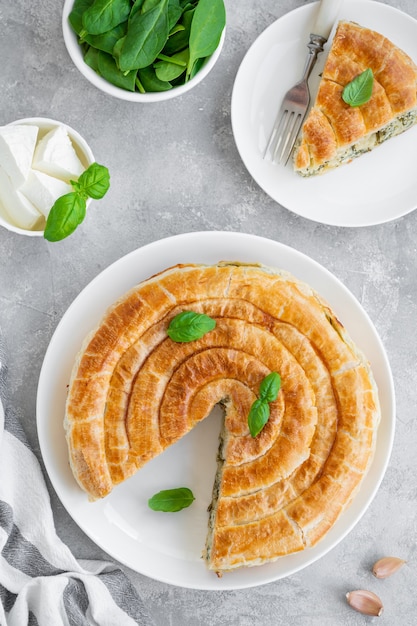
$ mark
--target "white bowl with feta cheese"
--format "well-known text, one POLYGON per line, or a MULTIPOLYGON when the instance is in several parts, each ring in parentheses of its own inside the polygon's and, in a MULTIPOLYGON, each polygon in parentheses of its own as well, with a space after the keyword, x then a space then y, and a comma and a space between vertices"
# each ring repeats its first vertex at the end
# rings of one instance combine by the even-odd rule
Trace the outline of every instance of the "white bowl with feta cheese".
POLYGON ((77 180, 81 173, 95 160, 91 148, 78 132, 66 124, 49 118, 36 117, 21 119, 0 127, 0 225, 15 233, 31 236, 43 236, 45 225, 49 212, 57 198, 73 190, 69 180, 77 180))

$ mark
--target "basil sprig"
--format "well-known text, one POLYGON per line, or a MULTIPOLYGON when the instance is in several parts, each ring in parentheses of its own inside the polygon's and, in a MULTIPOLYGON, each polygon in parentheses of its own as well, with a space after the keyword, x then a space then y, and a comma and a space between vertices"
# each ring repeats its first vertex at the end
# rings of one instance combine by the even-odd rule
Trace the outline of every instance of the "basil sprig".
POLYGON ((95 199, 101 199, 110 187, 110 178, 108 169, 104 166, 97 163, 92 163, 80 176, 77 181, 69 181, 74 190, 58 198, 52 207, 47 219, 44 234, 44 238, 51 242, 59 241, 67 237, 74 232, 77 227, 84 220, 86 213, 86 202, 89 197, 95 199))
POLYGON ((344 87, 342 94, 343 101, 352 107, 361 106, 369 101, 372 95, 374 78, 372 70, 368 68, 360 74, 356 76, 353 80, 344 87))
POLYGON ((168 336, 174 341, 180 343, 184 343, 196 340, 201 338, 207 333, 214 329, 216 325, 216 321, 205 314, 199 313, 192 311, 183 311, 172 319, 167 330, 168 336))
POLYGON ((181 510, 190 506, 195 499, 194 495, 190 489, 185 487, 163 490, 157 493, 148 500, 148 505, 153 511, 172 512, 176 512, 181 510))
POLYGON ((248 419, 248 424, 251 436, 254 438, 261 432, 268 421, 270 416, 270 408, 269 403, 275 401, 278 395, 280 389, 281 383, 280 375, 276 372, 272 372, 261 381, 259 391, 259 398, 254 401, 249 412, 248 419))
POLYGON ((264 400, 264 401, 269 403, 275 401, 278 395, 279 390, 281 385, 281 379, 279 374, 275 372, 272 372, 268 375, 261 381, 259 393, 260 393, 260 399, 264 400))

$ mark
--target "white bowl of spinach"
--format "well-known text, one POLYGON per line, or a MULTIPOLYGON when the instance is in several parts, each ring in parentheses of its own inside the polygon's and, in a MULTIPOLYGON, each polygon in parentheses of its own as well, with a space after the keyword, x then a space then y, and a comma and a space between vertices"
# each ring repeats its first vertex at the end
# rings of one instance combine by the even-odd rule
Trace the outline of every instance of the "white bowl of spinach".
POLYGON ((65 0, 62 25, 65 44, 72 60, 81 73, 94 85, 106 93, 121 99, 139 102, 153 102, 173 98, 186 92, 203 80, 215 64, 220 54, 224 40, 226 16, 223 0, 65 0))

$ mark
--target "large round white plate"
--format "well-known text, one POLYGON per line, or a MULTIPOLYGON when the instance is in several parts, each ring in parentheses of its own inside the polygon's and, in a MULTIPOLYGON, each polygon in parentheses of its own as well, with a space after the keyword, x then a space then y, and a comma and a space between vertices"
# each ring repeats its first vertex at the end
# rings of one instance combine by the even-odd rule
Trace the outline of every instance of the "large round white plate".
POLYGON ((179 586, 202 589, 234 589, 260 585, 286 576, 306 566, 322 556, 342 539, 360 519, 376 493, 389 459, 394 431, 394 390, 389 366, 384 349, 373 325, 355 298, 332 274, 308 257, 293 249, 274 241, 246 234, 221 232, 187 233, 151 243, 125 256, 98 275, 80 294, 65 313, 52 338, 41 369, 37 400, 37 421, 39 441, 45 465, 56 492, 69 513, 86 534, 113 557, 131 568, 152 578, 179 586), (370 360, 381 393, 382 417, 374 462, 355 500, 324 539, 316 547, 264 566, 245 569, 227 574, 221 580, 208 571, 201 556, 207 530, 207 507, 210 502, 215 471, 221 415, 216 411, 184 438, 119 486, 105 499, 91 503, 76 484, 69 467, 63 424, 67 387, 74 359, 85 335, 97 326, 107 307, 138 282, 176 263, 213 263, 220 260, 240 260, 246 262, 259 262, 289 271, 315 288, 332 306, 337 315, 370 360), (147 499, 157 491, 178 486, 189 486, 197 498, 191 507, 175 514, 154 513, 147 506, 147 499))
MULTIPOLYGON (((276 115, 285 92, 301 78, 308 49, 309 34, 318 4, 312 3, 286 14, 268 27, 253 44, 244 58, 238 71, 233 89, 231 110, 233 131, 237 147, 246 168, 261 188, 280 205, 303 217, 326 224, 353 227, 372 225, 389 221, 407 214, 417 206, 417 179, 414 165, 417 161, 417 128, 413 128, 344 166, 320 176, 304 178, 293 172, 291 161, 285 168, 262 158, 276 115)), ((337 19, 352 20, 383 34, 417 61, 417 21, 393 7, 369 0, 343 0, 337 19)), ((310 87, 313 101, 332 34, 310 78, 310 87)))

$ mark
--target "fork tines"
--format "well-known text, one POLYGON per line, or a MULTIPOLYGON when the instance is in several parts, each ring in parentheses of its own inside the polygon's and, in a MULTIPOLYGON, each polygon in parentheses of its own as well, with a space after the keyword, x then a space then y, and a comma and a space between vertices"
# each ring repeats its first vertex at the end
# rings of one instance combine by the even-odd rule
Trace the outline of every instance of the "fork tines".
POLYGON ((265 152, 264 157, 270 155, 271 161, 274 163, 286 165, 290 157, 299 131, 304 117, 301 113, 287 108, 281 108, 278 114, 267 146, 265 152))

